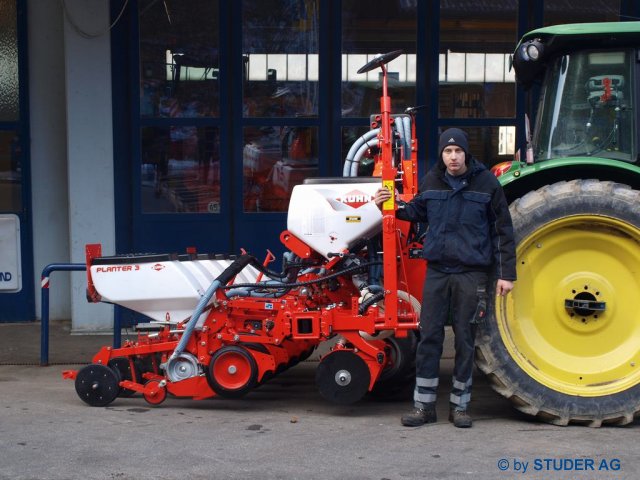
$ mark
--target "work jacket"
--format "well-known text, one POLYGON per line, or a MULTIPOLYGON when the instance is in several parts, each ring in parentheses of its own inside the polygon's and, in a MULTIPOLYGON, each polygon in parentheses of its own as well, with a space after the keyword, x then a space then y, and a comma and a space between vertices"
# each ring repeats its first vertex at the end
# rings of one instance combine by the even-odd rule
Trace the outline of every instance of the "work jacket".
POLYGON ((467 172, 455 180, 456 188, 452 187, 445 177, 445 169, 442 160, 428 172, 422 184, 421 192, 408 203, 400 202, 396 214, 399 219, 426 223, 428 227, 423 247, 423 254, 430 267, 446 273, 458 273, 468 271, 485 271, 500 279, 512 281, 516 279, 515 246, 512 223, 504 193, 495 176, 480 163, 470 158, 467 172))

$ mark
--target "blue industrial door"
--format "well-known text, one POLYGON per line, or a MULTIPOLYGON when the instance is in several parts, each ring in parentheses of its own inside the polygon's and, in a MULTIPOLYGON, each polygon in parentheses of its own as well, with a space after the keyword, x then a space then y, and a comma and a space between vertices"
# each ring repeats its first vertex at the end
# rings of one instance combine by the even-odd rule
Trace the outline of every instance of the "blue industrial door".
POLYGON ((33 255, 31 233, 30 199, 31 195, 30 186, 28 118, 26 59, 26 2, 11 0, 1 0, 0 5, 0 56, 2 63, 0 70, 0 322, 18 322, 33 321, 35 317, 33 274, 33 255))

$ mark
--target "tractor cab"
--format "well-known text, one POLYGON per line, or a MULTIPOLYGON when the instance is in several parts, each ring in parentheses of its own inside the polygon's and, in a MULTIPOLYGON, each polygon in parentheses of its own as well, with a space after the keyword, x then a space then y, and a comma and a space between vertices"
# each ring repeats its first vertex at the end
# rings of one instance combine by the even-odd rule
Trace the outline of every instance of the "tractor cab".
POLYGON ((519 82, 526 88, 540 84, 540 96, 535 126, 530 140, 534 162, 567 157, 595 157, 636 163, 638 148, 635 102, 636 98, 637 44, 640 39, 640 21, 604 24, 580 24, 550 27, 533 31, 522 39, 514 54, 513 63, 519 82))

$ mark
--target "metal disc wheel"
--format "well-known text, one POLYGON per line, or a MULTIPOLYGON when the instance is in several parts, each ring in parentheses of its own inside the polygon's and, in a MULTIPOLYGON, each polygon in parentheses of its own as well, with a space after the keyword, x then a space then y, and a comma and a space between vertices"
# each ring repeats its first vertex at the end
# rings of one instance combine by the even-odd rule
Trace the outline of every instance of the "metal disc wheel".
POLYGON ((640 286, 640 193, 624 185, 594 180, 578 180, 554 184, 528 194, 511 206, 517 245, 518 279, 514 291, 495 306, 495 315, 481 327, 477 351, 478 366, 488 375, 494 389, 511 400, 519 410, 554 424, 576 423, 599 427, 602 423, 629 424, 640 411, 640 317, 636 299, 640 286))
MULTIPOLYGON (((371 392, 372 397, 383 400, 393 398, 411 391, 415 382, 415 360, 418 338, 416 332, 410 330, 406 337, 399 338, 392 335, 383 338, 386 344, 387 363, 375 383, 371 392)), ((415 313, 418 319, 420 317, 421 305, 417 299, 404 291, 397 291, 398 298, 401 302, 400 306, 407 311, 415 313)), ((383 303, 380 309, 384 309, 383 303)))
POLYGON ((413 385, 415 381, 415 358, 418 341, 417 335, 413 332, 409 332, 408 336, 404 338, 389 337, 384 340, 387 346, 388 363, 382 371, 371 392, 372 396, 379 399, 387 399, 406 392, 413 389, 413 385))
POLYGON ((196 357, 190 353, 184 352, 174 358, 170 358, 167 362, 165 367, 166 375, 170 381, 175 383, 184 380, 191 378, 200 374, 200 366, 196 357))
POLYGON ((119 375, 110 368, 103 365, 95 364, 91 364, 79 370, 75 380, 75 388, 78 395, 83 401, 92 406, 100 407, 108 405, 117 397, 120 392, 119 381, 119 375))
POLYGON ((310 347, 300 354, 299 361, 299 362, 303 362, 305 361, 312 355, 316 348, 316 346, 315 345, 310 347))
MULTIPOLYGON (((117 357, 112 359, 108 362, 108 366, 114 370, 117 371, 120 377, 120 381, 127 380, 140 383, 141 375, 139 368, 133 361, 126 357, 117 357)), ((130 397, 137 393, 133 390, 122 388, 120 390, 119 396, 126 397, 130 397)))
POLYGON ((256 386, 258 374, 258 369, 256 361, 246 348, 235 346, 226 346, 215 352, 210 361, 208 371, 208 378, 210 386, 218 395, 229 398, 238 398, 243 396, 256 386))
POLYGON ((159 380, 152 379, 145 383, 145 389, 143 393, 143 397, 149 404, 154 405, 159 405, 166 399, 167 395, 167 390, 163 383, 159 380))
POLYGON ((369 369, 365 361, 358 355, 350 351, 334 351, 323 358, 316 371, 316 384, 322 396, 329 401, 339 404, 346 405, 354 403, 362 399, 368 390, 371 377, 369 369))

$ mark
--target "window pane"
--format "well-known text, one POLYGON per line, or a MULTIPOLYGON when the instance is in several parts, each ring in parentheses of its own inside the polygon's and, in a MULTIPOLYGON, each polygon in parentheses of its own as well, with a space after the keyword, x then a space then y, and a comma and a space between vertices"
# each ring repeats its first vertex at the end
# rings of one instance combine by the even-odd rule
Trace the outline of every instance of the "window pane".
MULTIPOLYGON (((501 162, 513 160, 516 147, 515 140, 516 128, 512 126, 494 126, 490 127, 457 127, 462 129, 467 133, 469 142, 469 153, 489 168, 494 165, 501 162)), ((439 133, 450 127, 443 126, 439 133)))
POLYGON ((318 131, 316 127, 282 126, 284 127, 245 127, 244 132, 243 165, 243 203, 245 212, 283 212, 287 210, 290 196, 294 186, 302 183, 304 178, 318 176, 318 131))
POLYGON ((265 117, 314 116, 318 114, 318 58, 319 14, 317 1, 252 0, 243 2, 243 44, 244 78, 243 101, 245 117, 265 117))
POLYGON ((545 26, 570 23, 601 22, 620 21, 620 0, 581 0, 578 2, 566 0, 545 0, 544 5, 544 22, 545 26))
POLYGON ((534 153, 537 160, 571 156, 594 156, 634 162, 637 157, 635 145, 636 137, 636 112, 634 108, 636 60, 635 50, 610 50, 606 51, 582 51, 556 58, 550 65, 541 97, 541 102, 534 130, 534 153))
POLYGON ((219 132, 216 127, 174 126, 171 127, 145 127, 141 129, 141 201, 143 213, 171 213, 175 212, 198 213, 220 213, 220 173, 219 150, 219 132))
POLYGON ((0 0, 0 121, 17 121, 19 118, 19 92, 18 59, 17 25, 16 0, 0 0))
POLYGON ((342 0, 342 117, 366 117, 380 110, 381 83, 379 77, 382 70, 376 69, 364 74, 357 74, 357 70, 377 55, 397 50, 404 50, 403 54, 388 64, 389 80, 389 94, 392 98, 394 113, 399 112, 410 106, 415 106, 416 37, 417 11, 416 2, 408 2, 400 0, 377 2, 374 7, 369 0, 342 0))
POLYGON ((22 208, 21 191, 22 180, 21 169, 21 154, 20 139, 16 131, 0 131, 0 212, 17 213, 21 212, 22 208))
POLYGON ((215 116, 219 115, 219 17, 218 0, 190 0, 188 8, 171 8, 172 2, 159 2, 155 0, 143 0, 139 2, 140 44, 140 116, 145 117, 192 117, 215 116))
POLYGON ((456 2, 441 2, 439 73, 439 116, 445 118, 464 118, 511 117, 515 116, 516 92, 514 73, 508 71, 508 59, 517 42, 517 0, 487 0, 482 2, 464 2, 465 6, 473 3, 473 7, 463 8, 456 2))

